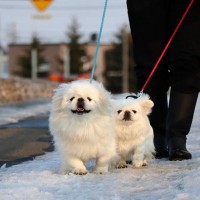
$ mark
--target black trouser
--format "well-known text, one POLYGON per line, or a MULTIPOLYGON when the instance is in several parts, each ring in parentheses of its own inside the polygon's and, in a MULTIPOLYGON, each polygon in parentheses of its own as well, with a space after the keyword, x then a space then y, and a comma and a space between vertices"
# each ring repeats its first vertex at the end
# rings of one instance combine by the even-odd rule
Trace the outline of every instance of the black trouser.
MULTIPOLYGON (((172 89, 184 94, 191 93, 197 98, 197 95, 200 89, 200 1, 196 0, 192 6, 189 12, 171 44, 170 47, 155 72, 147 86, 144 92, 149 94, 155 104, 152 114, 150 116, 150 120, 155 132, 155 136, 159 134, 159 137, 155 137, 155 140, 159 140, 156 145, 164 146, 165 140, 164 142, 166 127, 166 120, 169 119, 168 113, 167 92, 170 86, 172 89)), ((140 91, 166 44, 169 38, 174 30, 190 1, 188 0, 127 0, 128 13, 133 42, 134 57, 136 64, 137 89, 140 91)), ((196 101, 194 99, 193 103, 194 105, 196 101)), ((193 117, 193 112, 191 116, 193 117)))
MULTIPOLYGON (((133 42, 135 62, 137 66, 135 68, 138 80, 138 89, 140 90, 163 49, 189 3, 189 0, 127 0, 128 12, 133 42)), ((161 63, 147 86, 146 91, 150 90, 151 87, 164 91, 168 90, 169 85, 178 90, 188 93, 198 92, 200 89, 200 1, 196 0, 190 10, 169 48, 161 63)))

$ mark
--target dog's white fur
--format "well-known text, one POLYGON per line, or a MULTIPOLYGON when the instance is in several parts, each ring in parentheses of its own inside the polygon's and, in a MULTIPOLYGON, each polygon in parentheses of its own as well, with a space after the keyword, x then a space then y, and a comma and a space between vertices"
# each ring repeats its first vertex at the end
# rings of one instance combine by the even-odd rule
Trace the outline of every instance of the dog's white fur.
POLYGON ((85 174, 88 172, 85 166, 85 162, 91 160, 96 160, 95 173, 104 173, 108 171, 109 163, 116 155, 116 135, 114 127, 114 121, 111 115, 110 108, 110 93, 106 91, 102 85, 94 80, 90 84, 88 80, 78 80, 70 83, 60 85, 55 91, 52 101, 52 107, 49 120, 50 131, 54 138, 56 146, 60 153, 62 162, 61 171, 62 174, 70 173, 79 174, 85 174), (72 110, 76 112, 78 105, 78 99, 81 98, 84 103, 84 108, 88 113, 81 114, 73 113, 72 110))
POLYGON ((136 99, 130 97, 126 99, 117 97, 119 98, 113 100, 114 106, 114 113, 116 122, 117 142, 117 151, 121 158, 117 165, 118 168, 122 168, 127 167, 126 161, 132 161, 133 166, 140 167, 146 165, 148 161, 152 158, 152 155, 154 151, 153 136, 153 130, 151 126, 149 121, 148 116, 151 112, 153 106, 153 102, 149 99, 148 95, 144 95, 136 99))

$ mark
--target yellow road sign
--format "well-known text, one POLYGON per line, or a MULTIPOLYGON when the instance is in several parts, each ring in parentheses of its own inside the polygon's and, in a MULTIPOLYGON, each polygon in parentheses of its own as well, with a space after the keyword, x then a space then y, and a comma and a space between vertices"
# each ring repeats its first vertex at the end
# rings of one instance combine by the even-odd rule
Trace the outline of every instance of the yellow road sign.
POLYGON ((54 1, 52 0, 31 0, 31 1, 39 11, 43 11, 54 1))

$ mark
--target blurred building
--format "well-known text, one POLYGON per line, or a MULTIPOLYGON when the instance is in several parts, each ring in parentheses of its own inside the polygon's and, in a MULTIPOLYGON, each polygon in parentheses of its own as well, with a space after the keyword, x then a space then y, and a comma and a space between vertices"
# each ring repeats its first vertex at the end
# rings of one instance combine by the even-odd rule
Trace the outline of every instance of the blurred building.
MULTIPOLYGON (((91 70, 94 56, 96 48, 96 44, 92 40, 91 42, 81 45, 85 53, 81 59, 83 64, 82 68, 83 74, 71 74, 70 72, 69 59, 70 61, 69 53, 70 49, 68 44, 64 43, 52 44, 40 44, 42 50, 39 55, 44 58, 44 63, 37 67, 38 73, 46 72, 48 76, 54 76, 58 75, 66 79, 73 79, 79 76, 84 76, 84 73, 89 74, 91 70)), ((27 44, 10 44, 8 48, 8 60, 9 66, 8 68, 10 75, 16 75, 20 76, 22 71, 22 66, 20 65, 19 58, 26 55, 29 50, 29 53, 31 49, 31 45, 27 44)), ((98 56, 97 65, 95 72, 95 78, 102 82, 106 81, 104 76, 106 68, 106 52, 114 47, 110 44, 102 44, 99 48, 99 52, 98 56)))

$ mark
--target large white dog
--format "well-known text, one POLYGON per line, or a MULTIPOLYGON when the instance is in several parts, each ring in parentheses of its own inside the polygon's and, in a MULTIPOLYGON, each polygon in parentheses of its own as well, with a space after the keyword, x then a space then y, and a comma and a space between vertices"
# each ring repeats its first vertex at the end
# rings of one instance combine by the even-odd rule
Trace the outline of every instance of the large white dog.
POLYGON ((85 162, 91 160, 96 160, 95 173, 104 173, 108 171, 109 164, 116 154, 116 135, 114 129, 114 121, 111 116, 110 103, 110 95, 101 84, 93 80, 91 84, 88 80, 79 80, 69 83, 60 85, 55 91, 52 102, 52 107, 49 120, 50 131, 54 138, 56 146, 60 153, 62 162, 61 171, 62 174, 71 173, 83 175, 88 172, 85 166, 85 162))
POLYGON ((153 136, 153 130, 150 124, 148 117, 154 104, 147 95, 143 95, 143 96, 136 99, 130 97, 126 99, 124 98, 119 98, 113 101, 114 105, 114 113, 116 122, 117 142, 117 151, 121 158, 117 165, 118 168, 123 168, 127 167, 126 161, 132 161, 133 166, 138 167, 142 166, 147 165, 148 160, 149 160, 153 157, 152 155, 154 151, 153 136))

